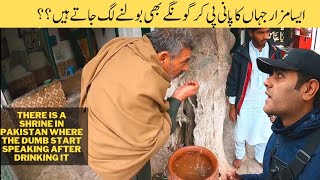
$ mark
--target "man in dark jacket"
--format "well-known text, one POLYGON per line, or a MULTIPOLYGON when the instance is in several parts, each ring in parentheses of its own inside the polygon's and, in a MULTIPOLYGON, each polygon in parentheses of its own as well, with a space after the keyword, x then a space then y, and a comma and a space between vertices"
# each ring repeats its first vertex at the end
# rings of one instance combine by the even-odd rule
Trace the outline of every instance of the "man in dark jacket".
POLYGON ((265 58, 258 58, 258 66, 261 71, 271 74, 265 82, 267 98, 263 109, 268 114, 272 114, 278 116, 275 122, 272 126, 273 133, 269 140, 265 151, 263 163, 263 174, 250 174, 238 175, 234 170, 227 173, 223 179, 246 179, 250 180, 279 179, 320 180, 320 174, 319 168, 320 160, 320 92, 319 88, 320 84, 320 55, 313 51, 301 49, 293 49, 286 54, 283 59, 279 59, 273 60, 265 58))
POLYGON ((246 143, 254 146, 255 150, 255 158, 261 165, 263 161, 263 156, 267 141, 272 133, 271 128, 271 123, 269 118, 262 109, 264 102, 267 97, 265 94, 265 87, 263 83, 268 77, 269 75, 258 70, 256 58, 260 57, 273 58, 280 58, 280 50, 273 45, 268 41, 270 32, 270 28, 259 28, 255 29, 249 29, 249 33, 253 40, 237 48, 234 54, 231 68, 228 75, 226 93, 229 98, 230 106, 229 117, 232 122, 236 122, 235 130, 235 152, 236 158, 233 163, 233 166, 238 169, 242 165, 242 160, 245 155, 245 145, 246 143))

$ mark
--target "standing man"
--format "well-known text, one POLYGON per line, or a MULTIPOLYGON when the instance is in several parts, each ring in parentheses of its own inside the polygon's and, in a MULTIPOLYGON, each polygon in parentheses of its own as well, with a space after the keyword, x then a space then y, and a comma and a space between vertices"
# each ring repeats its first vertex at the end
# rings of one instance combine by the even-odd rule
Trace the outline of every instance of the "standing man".
POLYGON ((273 133, 268 142, 265 152, 263 163, 263 174, 252 174, 238 175, 234 170, 225 175, 223 179, 238 180, 238 179, 251 180, 290 180, 294 179, 301 180, 320 180, 320 174, 319 168, 320 160, 320 89, 320 55, 313 51, 302 49, 293 49, 288 52, 283 59, 274 60, 265 58, 258 58, 258 68, 262 71, 271 75, 265 82, 267 98, 263 108, 266 113, 276 115, 277 118, 272 126, 273 133))
POLYGON ((260 28, 256 29, 252 28, 248 30, 252 40, 236 49, 234 54, 231 68, 227 80, 226 94, 229 98, 230 108, 229 117, 232 122, 236 123, 235 130, 235 152, 236 158, 233 162, 233 166, 237 169, 239 169, 246 152, 245 145, 247 143, 254 146, 255 152, 255 160, 262 165, 264 151, 268 140, 272 132, 270 119, 264 111, 263 113, 263 108, 264 102, 267 97, 265 93, 265 87, 262 83, 268 78, 268 74, 262 72, 258 69, 256 60, 258 57, 275 58, 280 58, 280 50, 278 49, 268 41, 270 32, 270 28, 260 28))
POLYGON ((157 29, 140 38, 115 38, 102 47, 98 54, 84 68, 82 74, 80 107, 88 107, 88 159, 89 166, 99 175, 107 180, 143 179, 147 180, 151 179, 151 171, 149 159, 165 144, 176 126, 176 117, 178 109, 182 101, 198 92, 199 84, 195 81, 190 81, 176 90, 171 98, 165 100, 166 91, 170 86, 170 81, 185 71, 189 70, 189 63, 192 53, 191 41, 187 35, 185 29, 157 29))

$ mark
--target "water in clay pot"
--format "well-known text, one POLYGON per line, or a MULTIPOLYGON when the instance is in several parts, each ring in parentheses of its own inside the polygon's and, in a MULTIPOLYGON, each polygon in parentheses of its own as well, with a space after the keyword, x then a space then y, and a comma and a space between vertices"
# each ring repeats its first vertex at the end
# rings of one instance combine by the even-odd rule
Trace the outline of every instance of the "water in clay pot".
POLYGON ((182 148, 177 151, 170 157, 169 162, 169 179, 174 180, 210 180, 217 179, 218 175, 218 162, 216 156, 212 152, 205 148, 196 146, 188 146, 183 148, 182 148))

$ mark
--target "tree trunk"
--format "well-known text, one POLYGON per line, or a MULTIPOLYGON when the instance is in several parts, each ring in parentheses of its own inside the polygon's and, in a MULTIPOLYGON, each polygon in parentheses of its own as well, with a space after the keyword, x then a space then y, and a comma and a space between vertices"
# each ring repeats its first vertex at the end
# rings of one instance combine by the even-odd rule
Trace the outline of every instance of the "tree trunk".
POLYGON ((199 91, 195 97, 191 97, 182 104, 178 113, 177 120, 179 125, 175 133, 171 135, 166 145, 155 155, 151 159, 152 170, 153 174, 160 172, 164 172, 167 168, 167 163, 171 154, 179 148, 186 145, 196 145, 206 147, 217 155, 219 160, 219 171, 223 173, 230 168, 225 155, 223 140, 223 136, 224 122, 227 117, 227 100, 225 94, 226 79, 229 69, 229 63, 231 62, 230 49, 234 46, 235 39, 229 29, 189 29, 194 44, 193 55, 189 72, 185 73, 182 77, 177 78, 171 83, 171 87, 167 92, 167 97, 171 96, 176 88, 180 85, 189 80, 195 80, 199 82, 200 86, 199 91))

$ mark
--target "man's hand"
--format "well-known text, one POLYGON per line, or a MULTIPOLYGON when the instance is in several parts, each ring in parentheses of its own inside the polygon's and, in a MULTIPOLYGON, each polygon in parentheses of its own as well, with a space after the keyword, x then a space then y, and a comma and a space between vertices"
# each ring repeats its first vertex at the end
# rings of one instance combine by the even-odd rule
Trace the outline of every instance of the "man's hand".
POLYGON ((237 174, 235 169, 233 169, 229 171, 228 169, 227 173, 222 175, 221 178, 223 180, 241 180, 241 176, 237 174))
POLYGON ((229 113, 229 117, 230 121, 235 122, 233 123, 237 122, 237 114, 236 107, 233 103, 232 105, 231 103, 229 113))
POLYGON ((199 83, 195 81, 189 81, 184 84, 184 85, 177 88, 172 97, 173 97, 181 101, 183 101, 189 97, 194 95, 198 92, 199 88, 199 83))

